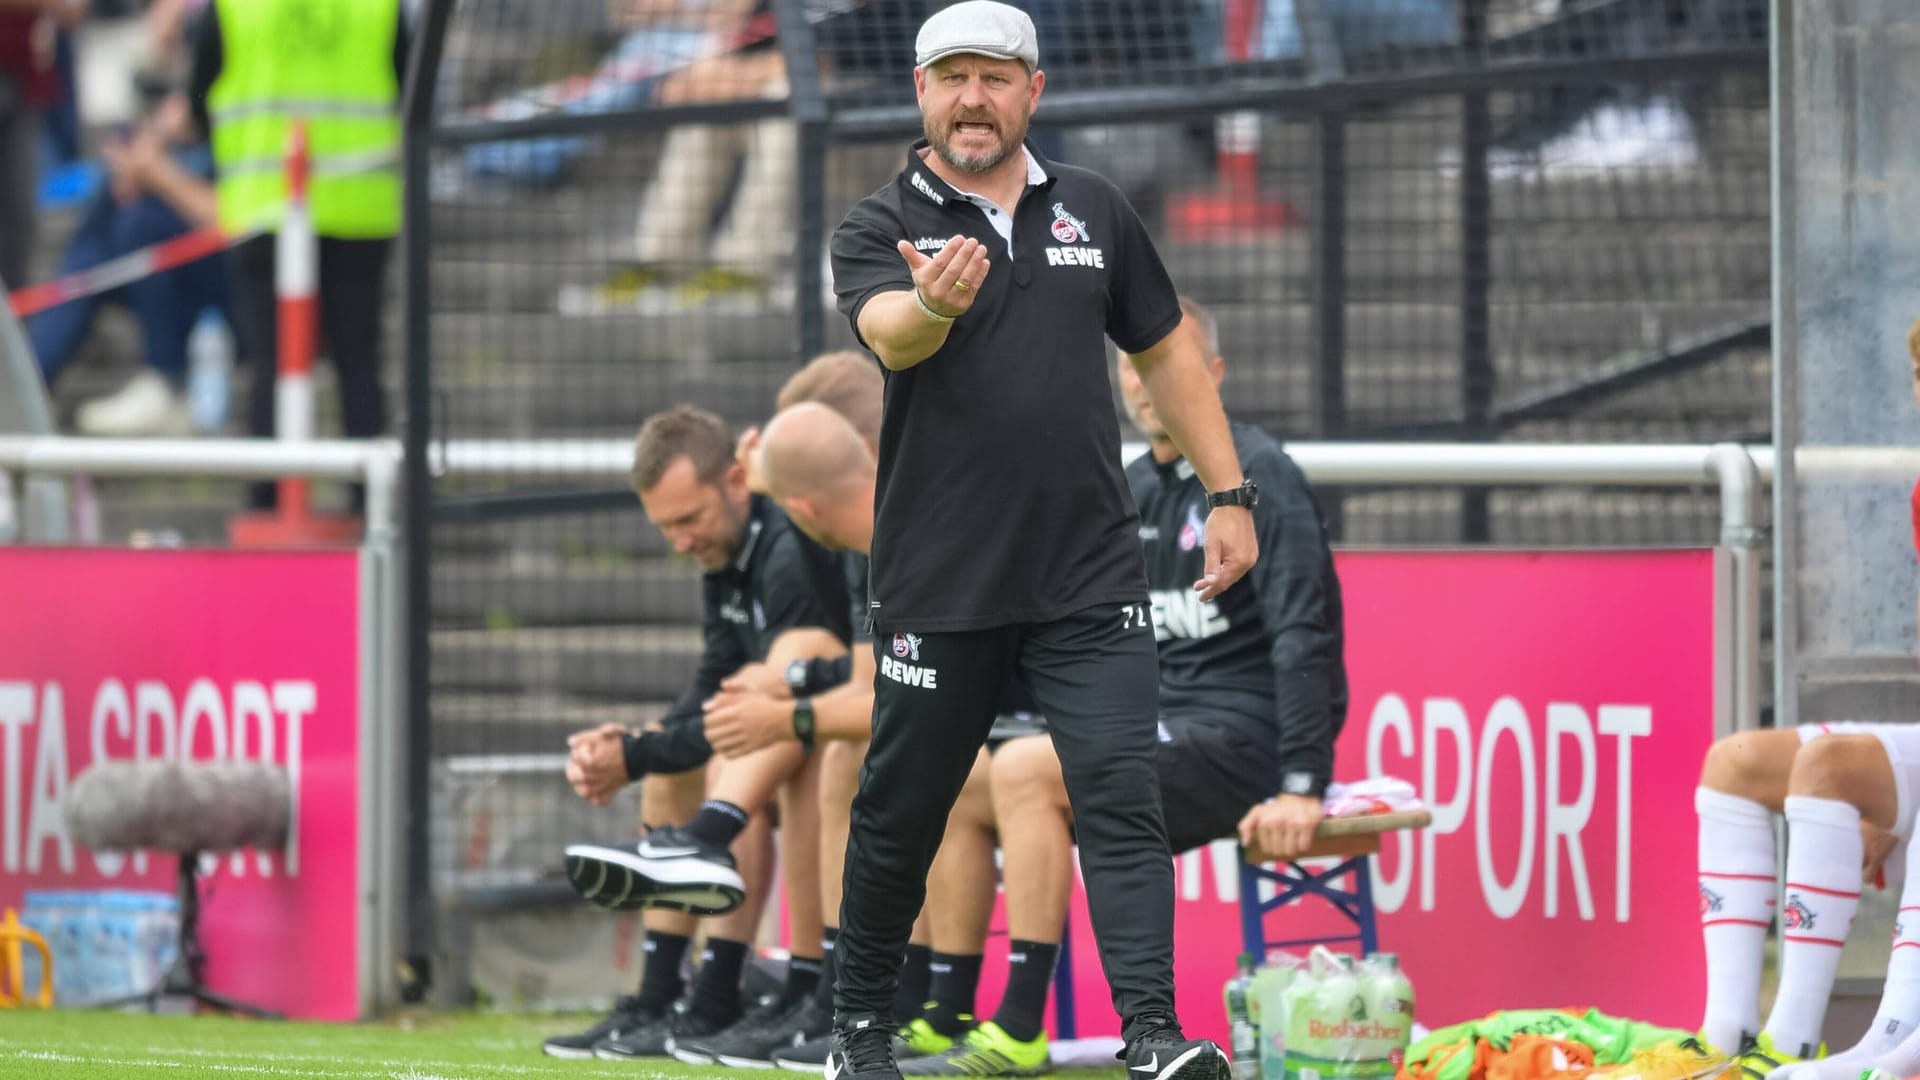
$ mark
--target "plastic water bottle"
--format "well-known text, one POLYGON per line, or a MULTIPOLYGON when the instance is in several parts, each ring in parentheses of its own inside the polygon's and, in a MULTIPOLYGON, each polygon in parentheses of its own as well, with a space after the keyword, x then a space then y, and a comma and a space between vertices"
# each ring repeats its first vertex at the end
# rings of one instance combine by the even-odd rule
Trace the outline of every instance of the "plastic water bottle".
POLYGON ((1415 1003, 1413 985, 1401 968, 1396 954, 1378 953, 1371 958, 1373 973, 1369 986, 1374 1016, 1390 1060, 1397 1069, 1403 1062, 1406 1049, 1410 1045, 1415 1003))
POLYGON ((230 406, 230 385, 234 359, 234 347, 231 333, 225 321, 215 309, 209 308, 201 313, 188 337, 188 395, 190 418, 196 431, 203 434, 217 433, 225 428, 230 406))
POLYGON ((1226 1011, 1229 1024, 1234 1080, 1259 1080, 1261 1074, 1259 1057, 1260 1047, 1259 1033, 1253 1015, 1254 960, 1252 954, 1243 952, 1238 956, 1237 973, 1225 983, 1224 994, 1226 1011))

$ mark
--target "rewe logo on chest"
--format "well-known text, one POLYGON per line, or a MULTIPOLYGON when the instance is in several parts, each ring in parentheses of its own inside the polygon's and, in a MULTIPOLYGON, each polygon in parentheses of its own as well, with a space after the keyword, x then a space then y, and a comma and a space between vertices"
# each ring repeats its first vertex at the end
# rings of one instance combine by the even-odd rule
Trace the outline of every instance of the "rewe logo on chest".
POLYGON ((1102 248, 1084 247, 1048 247, 1045 249, 1048 266, 1077 266, 1104 269, 1104 257, 1102 248))

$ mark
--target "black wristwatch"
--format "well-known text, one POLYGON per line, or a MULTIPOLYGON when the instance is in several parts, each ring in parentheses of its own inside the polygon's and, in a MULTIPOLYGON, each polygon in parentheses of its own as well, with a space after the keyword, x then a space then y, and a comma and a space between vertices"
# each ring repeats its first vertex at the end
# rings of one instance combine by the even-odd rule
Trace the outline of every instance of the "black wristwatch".
POLYGON ((1207 505, 1211 508, 1227 506, 1238 506, 1252 509, 1257 505, 1258 499, 1257 486, 1251 478, 1245 478, 1239 486, 1222 491, 1209 493, 1207 497, 1207 505))
POLYGON ((816 719, 812 701, 806 697, 795 698, 793 710, 793 731, 795 736, 805 749, 810 751, 814 748, 816 719))
POLYGON ((803 658, 794 660, 788 664, 784 672, 784 680, 792 695, 797 698, 801 696, 807 687, 809 667, 809 661, 803 658))

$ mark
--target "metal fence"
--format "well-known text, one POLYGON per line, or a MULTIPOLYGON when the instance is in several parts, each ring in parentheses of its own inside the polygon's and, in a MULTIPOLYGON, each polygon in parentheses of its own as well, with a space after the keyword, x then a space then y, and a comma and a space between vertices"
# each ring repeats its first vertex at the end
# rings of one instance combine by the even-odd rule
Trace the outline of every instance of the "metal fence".
MULTIPOLYGON (((803 357, 852 342, 831 301, 825 241, 849 206, 892 176, 921 124, 911 96, 912 38, 933 0, 808 0, 683 4, 667 0, 433 0, 426 8, 409 105, 408 432, 413 487, 411 625, 416 653, 413 838, 416 945, 424 956, 435 916, 512 907, 524 919, 560 840, 632 830, 634 809, 586 810, 540 762, 581 726, 653 716, 682 686, 698 649, 696 567, 668 557, 625 491, 563 478, 427 471, 431 444, 455 438, 628 437, 649 412, 694 401, 741 425, 763 419, 782 380, 803 357)), ((1178 285, 1218 315, 1232 412, 1288 438, 1552 442, 1764 441, 1769 433, 1767 13, 1761 0, 1022 0, 1035 19, 1049 81, 1033 134, 1044 153, 1113 178, 1147 222, 1178 285)), ((1352 544, 1658 544, 1713 542, 1719 523, 1712 491, 1681 489, 1351 487, 1326 493, 1340 538, 1352 544)), ((554 966, 530 955, 485 985, 539 998, 554 966)), ((583 930, 568 939, 584 952, 603 943, 583 930)), ((554 908, 549 933, 574 916, 554 908)))

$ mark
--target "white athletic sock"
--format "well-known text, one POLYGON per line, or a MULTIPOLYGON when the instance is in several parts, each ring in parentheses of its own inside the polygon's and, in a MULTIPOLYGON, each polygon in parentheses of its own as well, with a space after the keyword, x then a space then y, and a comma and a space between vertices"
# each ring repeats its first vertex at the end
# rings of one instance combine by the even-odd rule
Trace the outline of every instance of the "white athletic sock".
MULTIPOLYGON (((1910 874, 1903 885, 1882 999, 1873 1022, 1861 1044, 1883 1043, 1874 1054, 1871 1064, 1903 1078, 1920 1072, 1920 886, 1910 874)), ((1908 862, 1920 854, 1911 840, 1905 852, 1908 862)))
POLYGON ((1701 787, 1695 790, 1699 820, 1699 895, 1707 968, 1707 1003, 1700 1029, 1707 1042, 1726 1053, 1736 1053, 1744 1036, 1759 1032, 1759 1001, 1765 939, 1773 917, 1776 890, 1775 843, 1770 812, 1758 802, 1701 787))
POLYGON ((1858 908, 1862 854, 1859 811, 1850 804, 1836 800, 1790 795, 1785 802, 1788 836, 1785 896, 1780 914, 1782 934, 1779 992, 1765 1027, 1779 1052, 1801 1058, 1812 1057, 1820 1042, 1824 1018, 1844 942, 1858 908))

